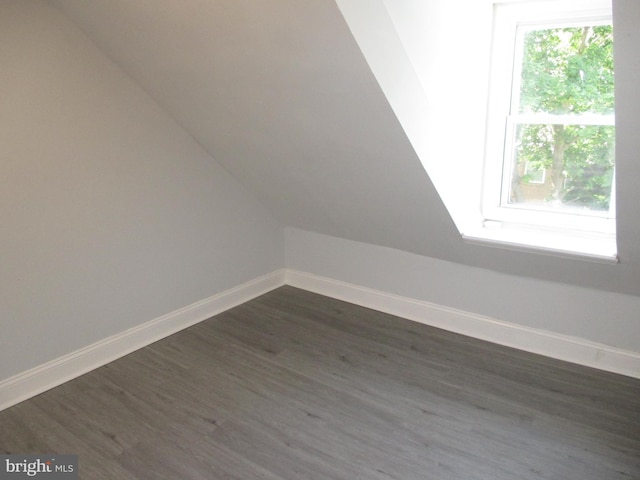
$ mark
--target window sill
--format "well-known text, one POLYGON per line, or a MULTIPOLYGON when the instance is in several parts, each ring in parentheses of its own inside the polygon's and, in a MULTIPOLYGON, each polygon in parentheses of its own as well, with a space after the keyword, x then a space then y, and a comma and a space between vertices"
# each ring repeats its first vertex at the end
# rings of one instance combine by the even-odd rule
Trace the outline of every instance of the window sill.
POLYGON ((547 229, 519 224, 510 224, 498 222, 485 222, 485 225, 462 234, 463 240, 468 243, 519 251, 534 253, 612 264, 618 263, 617 248, 615 235, 564 229, 547 229))

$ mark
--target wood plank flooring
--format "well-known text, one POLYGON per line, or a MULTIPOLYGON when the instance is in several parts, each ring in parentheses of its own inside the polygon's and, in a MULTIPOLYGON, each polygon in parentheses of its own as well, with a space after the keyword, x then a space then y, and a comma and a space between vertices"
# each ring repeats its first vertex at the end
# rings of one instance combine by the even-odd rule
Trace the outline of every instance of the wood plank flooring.
POLYGON ((0 413, 0 453, 78 453, 81 479, 292 479, 405 480, 414 479, 577 479, 581 480, 640 479, 640 381, 565 363, 457 335, 289 287, 283 287, 0 413))

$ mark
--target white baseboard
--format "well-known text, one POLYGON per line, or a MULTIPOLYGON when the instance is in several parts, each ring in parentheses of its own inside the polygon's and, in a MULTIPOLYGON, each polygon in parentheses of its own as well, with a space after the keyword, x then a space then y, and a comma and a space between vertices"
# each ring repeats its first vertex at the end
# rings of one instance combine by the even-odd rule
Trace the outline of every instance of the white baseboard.
POLYGON ((468 312, 396 295, 324 277, 287 269, 285 282, 289 285, 428 325, 494 343, 545 356, 636 378, 640 378, 640 354, 597 343, 582 339, 505 322, 468 312))
POLYGON ((107 338, 0 382, 0 411, 70 380, 168 336, 254 298, 283 285, 285 277, 285 270, 281 269, 220 293, 107 338))
POLYGON ((299 271, 281 269, 162 316, 31 369, 0 382, 0 411, 64 383, 132 352, 286 284, 449 331, 562 360, 640 379, 640 354, 581 339, 509 323, 471 313, 405 297, 299 271))

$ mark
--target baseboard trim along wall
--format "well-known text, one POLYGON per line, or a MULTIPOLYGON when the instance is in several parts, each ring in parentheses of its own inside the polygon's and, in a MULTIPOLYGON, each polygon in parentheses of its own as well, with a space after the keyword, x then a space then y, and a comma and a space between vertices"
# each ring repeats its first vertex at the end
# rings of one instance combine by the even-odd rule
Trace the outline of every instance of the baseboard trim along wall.
POLYGON ((57 386, 146 346, 286 284, 309 291, 442 329, 502 345, 545 356, 640 379, 640 354, 581 339, 509 323, 476 314, 307 273, 289 269, 281 269, 162 316, 41 365, 0 382, 0 411, 57 386))
POLYGON ((0 411, 45 391, 55 387, 139 349, 259 296, 283 285, 285 277, 285 270, 281 269, 268 274, 152 320, 41 365, 0 382, 0 411))
POLYGON ((582 339, 522 326, 471 313, 385 292, 303 272, 287 269, 285 283, 299 288, 442 329, 521 350, 577 364, 636 378, 640 378, 640 354, 582 339))

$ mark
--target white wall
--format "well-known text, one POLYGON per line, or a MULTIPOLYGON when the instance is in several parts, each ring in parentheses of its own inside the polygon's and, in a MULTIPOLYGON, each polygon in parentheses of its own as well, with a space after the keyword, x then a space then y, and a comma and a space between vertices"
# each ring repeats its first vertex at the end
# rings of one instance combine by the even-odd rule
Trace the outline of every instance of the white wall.
POLYGON ((640 325, 638 314, 640 310, 640 297, 505 274, 422 256, 393 249, 343 239, 288 227, 285 230, 286 268, 446 307, 453 308, 516 325, 585 340, 640 354, 640 325))
POLYGON ((0 231, 0 381, 84 346, 282 267, 283 261, 282 228, 260 204, 114 64, 110 61, 63 15, 38 1, 4 0, 0 4, 0 231))

